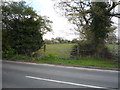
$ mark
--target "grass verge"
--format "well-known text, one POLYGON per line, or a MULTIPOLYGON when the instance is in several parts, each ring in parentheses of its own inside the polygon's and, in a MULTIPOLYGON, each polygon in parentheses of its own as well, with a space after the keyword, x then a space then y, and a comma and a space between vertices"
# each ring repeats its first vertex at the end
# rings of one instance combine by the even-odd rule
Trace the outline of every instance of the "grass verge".
POLYGON ((114 68, 118 68, 118 66, 117 62, 105 60, 100 58, 78 58, 80 59, 74 58, 58 58, 51 55, 50 56, 46 56, 41 58, 37 57, 28 57, 26 56, 17 55, 13 56, 10 60, 16 60, 17 61, 22 60, 31 62, 42 63, 58 64, 65 65, 71 65, 76 66, 74 65, 80 66, 78 65, 83 66, 92 66, 99 67, 114 68))

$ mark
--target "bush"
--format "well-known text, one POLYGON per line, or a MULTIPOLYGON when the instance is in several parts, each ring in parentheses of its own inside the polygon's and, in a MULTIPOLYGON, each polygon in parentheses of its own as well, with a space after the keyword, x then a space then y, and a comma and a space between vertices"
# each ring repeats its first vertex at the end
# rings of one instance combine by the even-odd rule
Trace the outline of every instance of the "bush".
POLYGON ((51 31, 51 28, 49 24, 51 23, 51 21, 44 17, 38 15, 32 8, 32 7, 27 6, 25 2, 21 1, 22 2, 10 2, 12 3, 7 2, 6 4, 3 4, 2 8, 2 12, 3 16, 2 19, 3 27, 2 31, 3 33, 2 38, 3 44, 2 42, 3 52, 4 57, 9 57, 9 53, 11 57, 12 52, 11 50, 7 50, 8 46, 10 46, 10 48, 14 49, 16 53, 17 54, 29 56, 32 56, 32 52, 34 52, 40 49, 43 45, 43 39, 42 37, 45 32, 50 31, 51 31))
POLYGON ((15 52, 15 50, 11 48, 8 48, 8 49, 2 52, 2 57, 8 59, 12 58, 14 56, 15 52))

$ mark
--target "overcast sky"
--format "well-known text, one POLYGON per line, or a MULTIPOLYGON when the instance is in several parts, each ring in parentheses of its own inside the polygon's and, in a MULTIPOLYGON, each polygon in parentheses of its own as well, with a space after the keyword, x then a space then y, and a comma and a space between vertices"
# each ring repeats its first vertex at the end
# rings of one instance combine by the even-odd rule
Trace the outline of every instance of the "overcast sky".
MULTIPOLYGON (((74 30, 71 30, 71 28, 73 28, 72 24, 69 23, 65 17, 63 17, 54 10, 54 1, 50 0, 25 0, 29 6, 30 4, 31 8, 32 6, 35 11, 36 9, 36 12, 40 15, 44 16, 48 16, 51 21, 53 21, 52 27, 53 31, 44 35, 44 39, 48 39, 57 37, 61 37, 65 39, 69 39, 71 40, 75 38, 78 38, 79 36, 75 34, 74 30)), ((115 24, 118 28, 117 23, 118 25, 118 19, 116 18, 112 18, 112 20, 117 24, 115 24)), ((116 35, 118 35, 118 30, 116 30, 116 35)))
POLYGON ((73 40, 71 39, 76 38, 80 37, 73 32, 75 31, 69 30, 73 27, 72 24, 69 23, 65 17, 63 17, 54 10, 54 1, 50 0, 26 0, 28 4, 29 2, 30 6, 32 6, 34 9, 35 11, 36 9, 37 13, 43 16, 46 15, 44 16, 48 16, 51 21, 53 21, 52 27, 53 31, 49 33, 48 31, 48 33, 44 35, 44 40, 45 38, 48 39, 57 37, 61 37, 65 39, 68 39, 73 40))

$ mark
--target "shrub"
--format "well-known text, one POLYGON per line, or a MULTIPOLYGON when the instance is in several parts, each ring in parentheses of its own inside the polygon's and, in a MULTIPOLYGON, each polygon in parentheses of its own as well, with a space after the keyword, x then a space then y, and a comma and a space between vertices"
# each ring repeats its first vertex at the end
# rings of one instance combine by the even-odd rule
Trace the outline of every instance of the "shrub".
POLYGON ((8 48, 8 49, 2 52, 2 57, 8 59, 12 58, 14 56, 15 52, 15 50, 11 48, 8 48))
POLYGON ((3 43, 2 44, 5 57, 7 57, 9 53, 11 56, 12 52, 11 50, 7 50, 8 46, 13 49, 15 50, 16 54, 26 55, 27 56, 31 56, 32 54, 32 52, 34 52, 38 50, 42 47, 43 43, 43 39, 42 37, 45 32, 50 31, 51 31, 51 28, 49 24, 51 23, 51 21, 44 17, 40 16, 30 7, 23 1, 19 2, 6 2, 6 3, 2 5, 2 13, 3 15, 2 20, 3 26, 2 33, 3 31, 2 39, 3 43))

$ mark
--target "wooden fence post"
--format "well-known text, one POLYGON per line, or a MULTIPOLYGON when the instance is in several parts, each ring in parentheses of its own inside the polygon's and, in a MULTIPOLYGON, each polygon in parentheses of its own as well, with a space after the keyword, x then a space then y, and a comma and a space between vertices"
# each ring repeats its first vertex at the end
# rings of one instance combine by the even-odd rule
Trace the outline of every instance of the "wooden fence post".
POLYGON ((44 44, 44 53, 46 50, 46 44, 44 44))

